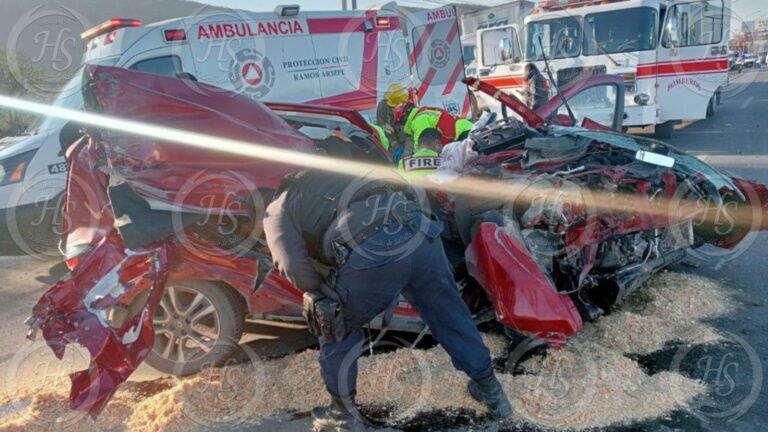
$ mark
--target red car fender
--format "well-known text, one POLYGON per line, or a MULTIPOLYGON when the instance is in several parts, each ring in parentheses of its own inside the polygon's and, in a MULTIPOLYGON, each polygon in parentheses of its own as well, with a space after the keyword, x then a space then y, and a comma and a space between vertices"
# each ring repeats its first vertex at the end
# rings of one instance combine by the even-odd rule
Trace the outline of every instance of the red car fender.
POLYGON ((213 245, 197 241, 191 236, 187 236, 184 242, 174 242, 171 249, 169 262, 174 263, 169 270, 168 280, 173 281, 195 279, 216 282, 224 282, 242 294, 246 299, 253 292, 258 274, 258 261, 250 257, 230 255, 231 253, 213 245))
POLYGON ((569 296, 558 293, 550 279, 545 275, 520 239, 508 235, 502 228, 493 223, 482 223, 479 228, 466 252, 466 259, 469 272, 485 289, 492 301, 498 321, 520 333, 528 335, 544 340, 551 346, 562 346, 568 338, 578 333, 581 329, 583 324, 577 308, 569 296))

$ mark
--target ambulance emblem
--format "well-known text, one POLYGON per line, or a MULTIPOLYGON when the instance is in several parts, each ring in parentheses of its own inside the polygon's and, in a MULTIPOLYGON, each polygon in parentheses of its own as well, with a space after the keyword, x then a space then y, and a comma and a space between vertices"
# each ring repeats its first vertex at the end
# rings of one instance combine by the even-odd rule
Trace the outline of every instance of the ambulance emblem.
POLYGON ((230 80, 234 87, 235 91, 239 92, 256 99, 266 96, 274 85, 276 75, 274 67, 270 61, 260 51, 253 49, 243 49, 236 54, 234 59, 230 62, 229 73, 230 80))
POLYGON ((431 49, 429 55, 429 60, 433 67, 439 69, 445 67, 448 63, 450 59, 450 46, 444 41, 439 39, 431 41, 431 49))

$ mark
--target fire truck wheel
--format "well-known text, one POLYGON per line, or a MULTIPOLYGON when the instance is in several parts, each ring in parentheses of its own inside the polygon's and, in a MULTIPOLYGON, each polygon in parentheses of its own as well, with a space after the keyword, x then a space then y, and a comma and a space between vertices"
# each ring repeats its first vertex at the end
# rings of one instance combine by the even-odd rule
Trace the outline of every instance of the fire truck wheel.
POLYGON ((244 304, 239 294, 226 285, 207 281, 195 280, 169 282, 153 318, 155 337, 154 347, 146 360, 149 365, 162 372, 178 376, 183 376, 195 373, 205 368, 218 366, 231 357, 239 350, 239 342, 243 332, 244 320, 244 304))
POLYGON ((663 123, 657 124, 655 128, 655 134, 654 134, 657 139, 670 139, 674 135, 674 131, 675 121, 668 121, 663 123))
POLYGON ((716 96, 713 96, 710 100, 707 109, 706 113, 706 117, 709 118, 714 117, 717 111, 717 105, 716 96))

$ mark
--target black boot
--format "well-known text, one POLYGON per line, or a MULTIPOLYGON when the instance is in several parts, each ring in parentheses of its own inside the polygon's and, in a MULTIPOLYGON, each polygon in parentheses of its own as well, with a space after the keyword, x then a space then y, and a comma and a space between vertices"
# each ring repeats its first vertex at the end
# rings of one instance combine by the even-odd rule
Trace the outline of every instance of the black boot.
POLYGON ((363 418, 356 406, 354 398, 349 397, 347 398, 333 398, 329 406, 320 408, 316 408, 312 410, 314 432, 366 431, 367 429, 363 418))
POLYGON ((498 419, 508 417, 512 414, 512 406, 500 383, 494 374, 486 378, 476 380, 471 378, 467 385, 469 391, 473 398, 485 404, 493 417, 498 419))

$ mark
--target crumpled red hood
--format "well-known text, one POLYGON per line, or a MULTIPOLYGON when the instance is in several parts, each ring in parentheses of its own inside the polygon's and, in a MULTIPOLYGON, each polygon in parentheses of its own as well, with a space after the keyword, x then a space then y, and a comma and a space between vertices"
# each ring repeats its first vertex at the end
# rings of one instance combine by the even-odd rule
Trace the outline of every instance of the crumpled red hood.
MULTIPOLYGON (((84 91, 87 110, 99 112, 113 117, 190 132, 243 141, 280 149, 308 152, 315 148, 314 142, 298 132, 263 104, 250 98, 202 83, 105 66, 91 66, 85 69, 89 82, 84 91)), ((142 196, 173 204, 199 203, 202 196, 225 195, 217 192, 249 183, 258 188, 275 189, 286 174, 295 169, 292 165, 244 157, 219 151, 213 138, 211 151, 175 143, 171 139, 163 140, 103 130, 100 141, 116 174, 128 182, 142 196), (232 171, 246 177, 230 185, 225 179, 201 182, 190 190, 189 181, 203 170, 217 172, 232 171)), ((227 202, 218 204, 227 209, 227 202)), ((244 196, 248 191, 239 191, 244 196)))

